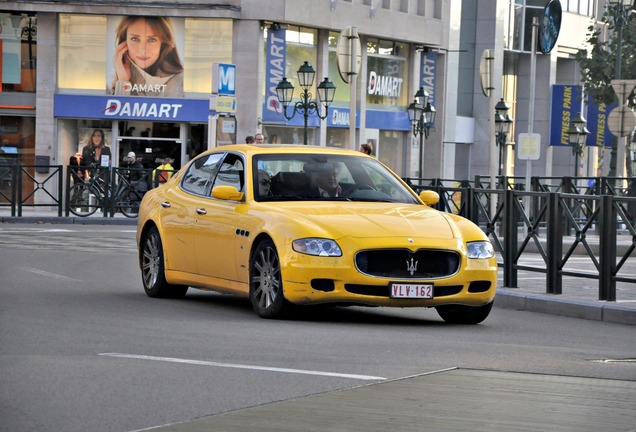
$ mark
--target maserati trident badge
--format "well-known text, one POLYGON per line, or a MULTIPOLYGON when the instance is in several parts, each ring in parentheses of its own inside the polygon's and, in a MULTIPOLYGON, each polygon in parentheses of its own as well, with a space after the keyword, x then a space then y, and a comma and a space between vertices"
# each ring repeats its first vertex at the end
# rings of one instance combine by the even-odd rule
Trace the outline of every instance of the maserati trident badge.
POLYGON ((406 261, 407 265, 407 271, 411 273, 410 274, 412 277, 417 270, 418 261, 414 261, 413 257, 411 257, 410 262, 408 261, 406 261))

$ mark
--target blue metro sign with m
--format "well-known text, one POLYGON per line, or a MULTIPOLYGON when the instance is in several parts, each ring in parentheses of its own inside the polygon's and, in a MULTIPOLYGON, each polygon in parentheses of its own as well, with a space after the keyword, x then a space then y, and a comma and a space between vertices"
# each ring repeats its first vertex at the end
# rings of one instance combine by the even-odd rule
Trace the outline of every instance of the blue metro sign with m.
POLYGON ((229 96, 236 96, 236 65, 230 64, 214 63, 213 68, 213 86, 212 93, 229 96))

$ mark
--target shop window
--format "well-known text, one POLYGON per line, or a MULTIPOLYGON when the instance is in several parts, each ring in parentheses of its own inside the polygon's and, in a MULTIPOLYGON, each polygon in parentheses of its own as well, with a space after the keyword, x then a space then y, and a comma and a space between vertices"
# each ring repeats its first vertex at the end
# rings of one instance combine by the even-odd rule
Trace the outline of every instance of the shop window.
MULTIPOLYGON (((31 117, 2 115, 0 118, 0 165, 31 165, 35 164, 35 118, 31 117)), ((4 202, 3 196, 10 196, 11 186, 5 170, 0 177, 0 202, 4 202)), ((22 190, 23 196, 27 197, 29 193, 33 192, 34 185, 29 176, 23 180, 22 190)), ((31 176, 35 176, 35 169, 28 166, 27 171, 31 176)), ((27 203, 32 203, 32 197, 28 199, 27 203)))
POLYGON ((35 93, 36 86, 37 34, 37 18, 33 15, 0 13, 0 53, 2 57, 0 62, 1 68, 2 92, 24 92, 35 93))

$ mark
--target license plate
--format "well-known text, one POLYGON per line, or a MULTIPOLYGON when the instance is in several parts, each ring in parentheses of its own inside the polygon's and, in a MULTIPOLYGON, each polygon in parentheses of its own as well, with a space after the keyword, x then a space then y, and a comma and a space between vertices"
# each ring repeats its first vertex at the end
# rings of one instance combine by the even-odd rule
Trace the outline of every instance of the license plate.
POLYGON ((404 298, 427 299, 433 299, 433 284, 406 284, 394 283, 390 285, 390 298, 404 298))

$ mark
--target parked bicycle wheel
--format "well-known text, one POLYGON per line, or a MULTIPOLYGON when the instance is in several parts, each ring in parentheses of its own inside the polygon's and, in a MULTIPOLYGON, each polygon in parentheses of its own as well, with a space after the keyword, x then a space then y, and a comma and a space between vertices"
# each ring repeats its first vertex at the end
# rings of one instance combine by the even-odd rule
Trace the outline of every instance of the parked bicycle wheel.
POLYGON ((124 189, 117 199, 116 204, 116 210, 119 210, 125 216, 130 218, 137 217, 140 203, 140 199, 136 199, 133 192, 128 189, 124 189))
POLYGON ((69 195, 69 211, 77 216, 84 217, 94 214, 97 210, 103 206, 101 197, 98 196, 92 193, 87 185, 83 183, 77 183, 71 187, 69 195))

